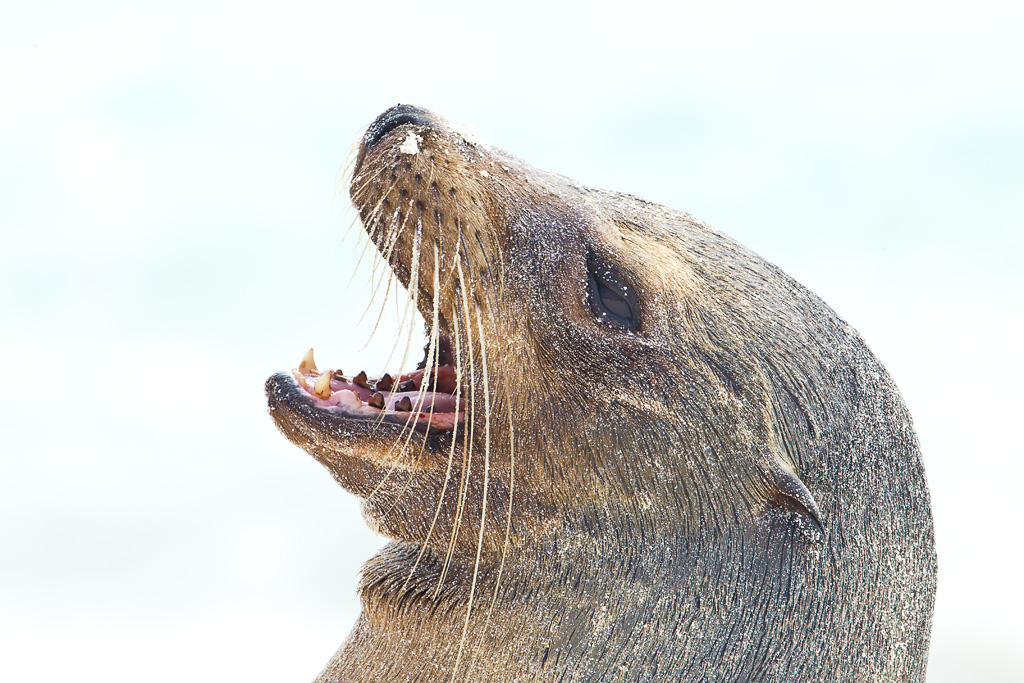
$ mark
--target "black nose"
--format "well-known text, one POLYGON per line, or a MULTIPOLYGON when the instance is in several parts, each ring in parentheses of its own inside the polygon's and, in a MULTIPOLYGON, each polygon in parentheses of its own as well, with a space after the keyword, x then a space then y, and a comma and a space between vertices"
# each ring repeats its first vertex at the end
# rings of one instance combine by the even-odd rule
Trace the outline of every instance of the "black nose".
POLYGON ((426 125, 431 122, 430 112, 414 106, 405 104, 398 104, 381 114, 369 127, 364 138, 364 149, 368 149, 378 142, 387 133, 404 124, 408 123, 426 125))

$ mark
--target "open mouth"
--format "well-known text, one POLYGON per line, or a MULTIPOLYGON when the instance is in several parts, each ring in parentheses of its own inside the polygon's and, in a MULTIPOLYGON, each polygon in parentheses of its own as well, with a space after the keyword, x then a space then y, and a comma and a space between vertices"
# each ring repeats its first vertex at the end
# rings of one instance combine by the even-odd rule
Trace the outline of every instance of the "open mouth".
POLYGON ((340 369, 319 370, 315 365, 312 348, 307 352, 299 366, 291 371, 301 390, 307 394, 314 405, 339 417, 361 420, 379 420, 411 426, 419 431, 450 431, 464 418, 465 400, 458 392, 458 379, 448 338, 440 335, 437 350, 433 355, 426 348, 424 359, 415 370, 394 376, 386 373, 378 377, 372 377, 363 372, 348 376, 340 369), (427 368, 428 357, 437 362, 427 368))

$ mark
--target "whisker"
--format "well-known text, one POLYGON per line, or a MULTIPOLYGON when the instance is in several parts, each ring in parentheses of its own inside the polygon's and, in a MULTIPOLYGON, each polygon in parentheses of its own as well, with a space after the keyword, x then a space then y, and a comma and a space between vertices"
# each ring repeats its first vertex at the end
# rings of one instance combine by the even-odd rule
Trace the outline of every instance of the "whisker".
MULTIPOLYGON (((407 291, 407 298, 405 308, 401 315, 401 321, 399 325, 399 333, 388 356, 387 363, 391 362, 398 347, 401 336, 401 331, 405 329, 411 313, 418 310, 419 282, 419 258, 422 235, 422 216, 417 214, 417 227, 414 234, 413 247, 413 260, 410 273, 410 281, 407 291)), ((399 373, 404 372, 408 359, 409 350, 411 346, 413 331, 411 322, 406 345, 399 368, 399 373)), ((415 206, 414 200, 410 198, 410 209, 415 206)), ((411 216, 411 211, 406 216, 407 221, 411 216)))
MULTIPOLYGON (((389 278, 388 291, 390 291, 391 280, 394 276, 394 270, 390 266, 390 249, 392 244, 396 242, 405 229, 407 219, 400 222, 397 219, 400 212, 400 203, 395 209, 389 226, 389 231, 384 235, 388 247, 384 259, 388 266, 382 273, 380 278, 371 291, 371 298, 357 324, 361 323, 374 304, 380 284, 385 276, 389 278)), ((370 245, 380 248, 373 240, 369 239, 366 248, 356 265, 357 270, 365 254, 369 252, 370 245)), ((371 270, 371 284, 376 274, 376 270, 382 259, 376 258, 373 262, 371 270)), ((377 208, 374 208, 373 221, 385 222, 383 216, 376 216, 377 208)), ((380 314, 367 343, 367 347, 380 321, 380 314)), ((387 291, 385 297, 381 313, 386 305, 387 291)), ((394 188, 393 184, 388 193, 394 188)), ((382 206, 378 202, 378 207, 382 206)))
POLYGON ((475 383, 475 358, 472 328, 469 324, 469 296, 466 286, 460 258, 456 257, 455 261, 458 274, 458 280, 461 290, 462 310, 458 315, 463 321, 463 329, 466 334, 469 368, 469 404, 465 416, 467 427, 464 431, 464 444, 463 469, 461 477, 459 495, 454 523, 445 558, 439 578, 435 596, 439 594, 451 562, 461 524, 468 484, 468 479, 472 462, 472 446, 475 427, 476 390, 475 383))
MULTIPOLYGON (((505 400, 508 411, 509 451, 508 504, 504 537, 501 556, 496 577, 490 605, 484 621, 483 633, 487 633, 492 616, 496 607, 501 584, 501 580, 507 559, 511 535, 511 526, 513 507, 515 476, 515 435, 511 401, 505 400)), ((476 652, 468 670, 469 675, 474 670, 476 661, 476 652)))
MULTIPOLYGON (((365 350, 370 344, 377 332, 388 303, 392 285, 394 281, 393 274, 387 278, 387 282, 379 311, 368 339, 360 351, 365 350)), ((369 309, 368 307, 357 323, 360 325, 369 309)), ((399 332, 402 330, 400 326, 399 332)))
MULTIPOLYGON (((462 331, 459 324, 460 317, 458 308, 462 293, 455 289, 451 318, 452 327, 453 358, 455 367, 455 405, 456 417, 453 428, 443 484, 428 531, 416 559, 403 586, 404 591, 428 547, 437 525, 451 478, 455 451, 458 441, 460 421, 458 419, 459 407, 462 401, 464 369, 464 359, 462 351, 462 331)), ((438 279, 439 265, 435 269, 435 303, 440 301, 441 286, 438 279)), ((445 292, 454 276, 454 268, 446 271, 445 292)), ((436 305, 432 329, 436 330, 439 326, 437 318, 438 308, 436 305)), ((435 265, 440 263, 440 254, 435 250, 435 265)), ((458 208, 456 204, 455 225, 459 226, 458 208)), ((435 185, 435 201, 440 204, 435 185)), ((450 557, 446 557, 446 563, 450 557)))
POLYGON ((490 399, 488 370, 486 346, 479 308, 475 308, 480 343, 481 365, 485 407, 484 442, 484 470, 480 525, 475 559, 470 591, 466 611, 462 634, 456 659, 453 669, 453 679, 459 667, 468 636, 469 625, 478 577, 485 530, 489 482, 490 454, 490 399))
MULTIPOLYGON (((421 411, 426 399, 428 376, 433 383, 433 393, 437 391, 437 372, 428 374, 427 368, 436 367, 439 353, 439 334, 438 330, 439 304, 439 297, 435 295, 433 299, 432 328, 431 338, 428 344, 427 361, 424 373, 414 406, 402 430, 392 447, 392 451, 398 443, 404 441, 402 445, 403 449, 407 448, 415 432, 415 419, 414 414, 421 411)), ((434 275, 433 282, 436 293, 439 279, 439 263, 437 245, 434 244, 434 275)), ((426 429, 429 430, 433 422, 434 410, 434 403, 432 400, 428 412, 426 429)), ((411 485, 411 480, 403 490, 394 499, 386 514, 390 511, 411 485)), ((425 439, 421 444, 419 453, 421 457, 426 445, 425 439)))
POLYGON ((353 178, 352 173, 356 159, 358 155, 359 143, 351 145, 345 157, 339 167, 338 180, 336 188, 332 198, 332 210, 343 190, 352 184, 350 182, 353 178))
MULTIPOLYGON (((407 293, 408 298, 405 310, 408 314, 409 307, 416 304, 418 293, 418 284, 420 249, 420 242, 422 234, 422 222, 418 220, 418 227, 414 234, 410 287, 407 293)), ((378 493, 397 468, 397 463, 392 462, 388 470, 378 483, 366 498, 370 500, 378 493)), ((402 438, 401 434, 391 446, 384 460, 390 460, 402 438)), ((405 356, 403 359, 401 369, 404 369, 413 333, 412 327, 410 326, 405 356)), ((378 425, 384 422, 384 416, 383 411, 377 421, 378 425)), ((399 337, 403 328, 399 328, 399 337)))
MULTIPOLYGON (((410 315, 419 310, 419 278, 422 232, 422 217, 418 215, 416 230, 414 234, 413 249, 413 263, 408 292, 409 297, 403 314, 402 327, 404 328, 410 315)), ((409 321, 409 334, 399 367, 400 373, 404 371, 407 365, 413 337, 413 326, 409 321)), ((392 359, 398 344, 397 340, 389 355, 388 360, 392 359)))
MULTIPOLYGON (((403 586, 403 593, 428 547, 442 509, 447 489, 450 482, 455 450, 458 438, 459 421, 457 417, 462 391, 462 365, 460 333, 457 314, 454 310, 452 315, 453 333, 455 348, 454 353, 456 380, 456 417, 452 433, 444 481, 430 526, 413 566, 410 571, 403 586)), ((456 301, 452 306, 458 306, 456 301)))
MULTIPOLYGON (((367 253, 369 253, 372 242, 370 232, 376 229, 374 223, 382 218, 378 213, 379 204, 369 211, 365 220, 357 212, 353 219, 350 223, 343 237, 343 242, 348 239, 348 236, 358 220, 364 229, 360 231, 361 236, 366 236, 367 240, 363 246, 359 257, 350 277, 349 284, 351 283, 359 269, 360 266, 367 253)), ((367 181, 367 184, 374 182, 383 175, 383 171, 380 171, 367 181)), ((383 201, 394 187, 393 185, 387 193, 382 196, 379 202, 383 201)))

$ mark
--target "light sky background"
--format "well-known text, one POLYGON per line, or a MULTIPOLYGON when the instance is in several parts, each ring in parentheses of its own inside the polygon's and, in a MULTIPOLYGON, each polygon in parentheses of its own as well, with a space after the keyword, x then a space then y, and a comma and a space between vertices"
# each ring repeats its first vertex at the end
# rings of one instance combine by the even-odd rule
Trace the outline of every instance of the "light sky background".
POLYGON ((356 325, 368 299, 367 271, 353 275, 359 243, 343 237, 351 217, 340 171, 364 127, 387 107, 402 101, 432 108, 540 167, 689 211, 751 247, 810 287, 860 331, 895 378, 916 421, 932 492, 940 565, 929 682, 1024 681, 1021 572, 1022 384, 1024 201, 1024 14, 1019 3, 960 2, 756 3, 357 3, 342 1, 283 5, 213 2, 25 2, 0 9, 0 679, 6 681, 308 681, 324 666, 355 620, 357 571, 383 542, 365 527, 356 504, 312 459, 278 435, 265 411, 263 381, 314 346, 321 364, 381 372, 396 328, 393 314, 368 349, 369 324, 356 325))

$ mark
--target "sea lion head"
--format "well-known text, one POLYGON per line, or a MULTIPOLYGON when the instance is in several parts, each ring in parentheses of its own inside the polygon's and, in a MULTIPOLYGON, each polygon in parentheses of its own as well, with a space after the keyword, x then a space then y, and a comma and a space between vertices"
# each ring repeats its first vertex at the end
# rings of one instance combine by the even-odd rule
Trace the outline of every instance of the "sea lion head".
MULTIPOLYGON (((364 498, 366 516, 381 533, 399 540, 448 547, 456 528, 455 548, 488 552, 558 539, 569 529, 612 535, 631 548, 672 535, 770 527, 781 519, 797 525, 811 542, 819 540, 824 523, 814 498, 795 472, 802 454, 786 450, 786 430, 814 431, 807 377, 788 371, 809 345, 798 304, 779 311, 777 289, 793 286, 763 262, 698 221, 626 195, 594 190, 535 168, 426 110, 401 105, 379 116, 360 143, 350 193, 369 236, 428 323, 424 391, 433 380, 444 385, 413 412, 393 411, 396 392, 383 392, 386 408, 348 412, 315 395, 316 374, 274 377, 269 384, 272 413, 283 432, 326 465, 342 485, 364 498), (443 394, 459 405, 457 416, 451 407, 430 409, 432 399, 443 394), (782 390, 793 413, 781 417, 772 400, 782 390)), ((333 384, 334 393, 354 388, 343 380, 333 384)))
POLYGON ((772 265, 694 218, 625 194, 597 190, 533 167, 429 111, 401 104, 378 116, 359 144, 349 191, 367 236, 428 325, 421 365, 374 378, 317 369, 310 353, 296 369, 267 380, 269 410, 281 432, 324 465, 341 485, 361 498, 367 523, 393 541, 366 566, 361 590, 364 612, 351 635, 320 680, 465 680, 555 680, 606 681, 629 669, 633 680, 833 680, 836 676, 910 680, 924 670, 934 589, 935 565, 928 498, 916 437, 894 384, 857 334, 822 301, 772 265))

